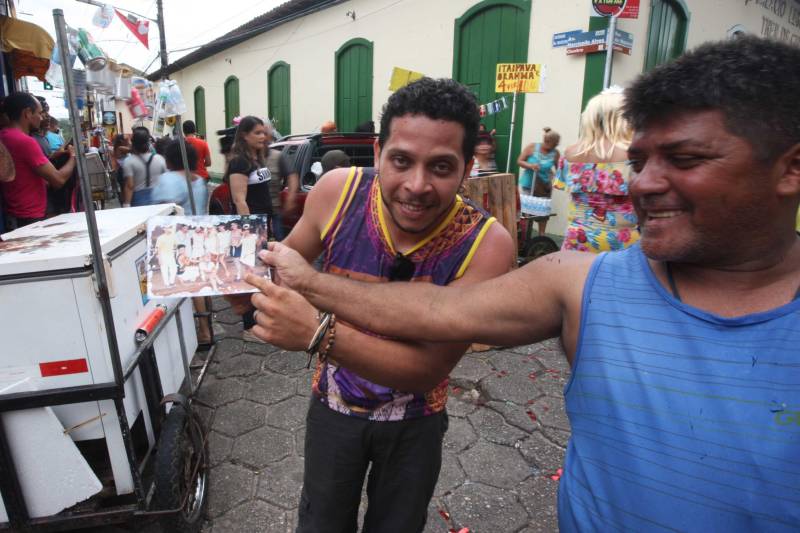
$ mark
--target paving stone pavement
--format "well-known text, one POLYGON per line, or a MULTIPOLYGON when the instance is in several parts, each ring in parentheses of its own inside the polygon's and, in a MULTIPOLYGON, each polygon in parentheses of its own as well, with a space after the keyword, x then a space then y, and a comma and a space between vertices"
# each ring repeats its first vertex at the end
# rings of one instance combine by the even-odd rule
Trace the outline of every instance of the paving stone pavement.
MULTIPOLYGON (((556 494, 569 428, 564 409, 562 390, 570 372, 557 339, 532 345, 467 353, 451 374, 448 408, 450 424, 444 442, 442 470, 428 514, 425 533, 444 533, 466 527, 472 533, 524 533, 557 531, 556 494)), ((209 502, 203 531, 216 533, 239 532, 294 532, 302 478, 305 413, 308 406, 312 371, 304 369, 308 358, 304 353, 286 352, 269 345, 242 342, 240 318, 233 314, 224 300, 214 300, 215 328, 219 340, 216 356, 198 396, 201 412, 209 427, 210 471, 209 502)), ((161 529, 153 523, 146 526, 147 533, 158 533, 161 529)))

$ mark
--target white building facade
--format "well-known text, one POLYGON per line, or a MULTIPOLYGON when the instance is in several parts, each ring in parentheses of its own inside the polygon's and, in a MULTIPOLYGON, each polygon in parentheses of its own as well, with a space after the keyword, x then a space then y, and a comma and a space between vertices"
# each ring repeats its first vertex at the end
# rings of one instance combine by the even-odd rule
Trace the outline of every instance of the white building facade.
MULTIPOLYGON (((436 77, 452 77, 470 86, 483 104, 504 96, 494 91, 496 63, 539 63, 548 69, 543 92, 519 96, 516 132, 511 140, 512 165, 524 144, 540 141, 545 125, 562 134, 561 149, 577 140, 579 116, 585 102, 602 88, 604 53, 568 55, 566 47, 554 46, 553 34, 578 30, 603 29, 608 20, 594 16, 590 0, 364 0, 328 1, 293 0, 170 65, 169 75, 179 83, 190 111, 184 117, 194 119, 209 141, 212 151, 219 152, 215 131, 229 126, 234 116, 250 114, 272 118, 281 134, 317 131, 322 122, 334 119, 342 132, 370 120, 378 123, 382 106, 391 93, 388 87, 394 66, 436 77)), ((730 38, 739 31, 800 43, 800 0, 638 0, 638 17, 619 20, 617 27, 633 36, 631 54, 614 53, 611 84, 626 86, 635 76, 706 41, 730 38)), ((483 118, 488 129, 497 129, 498 167, 505 168, 509 147, 510 109, 483 118)), ((548 230, 563 234, 567 196, 555 191, 553 203, 556 216, 548 230)), ((211 170, 220 175, 223 171, 223 159, 217 156, 211 170)))

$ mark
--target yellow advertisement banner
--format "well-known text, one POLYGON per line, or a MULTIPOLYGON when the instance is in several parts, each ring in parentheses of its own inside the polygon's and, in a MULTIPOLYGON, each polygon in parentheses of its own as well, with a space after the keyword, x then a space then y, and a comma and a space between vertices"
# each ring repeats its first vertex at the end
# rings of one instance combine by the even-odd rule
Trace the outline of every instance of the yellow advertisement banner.
POLYGON ((515 92, 530 93, 535 93, 542 92, 543 88, 544 65, 540 64, 512 63, 498 63, 496 69, 496 85, 495 92, 500 93, 511 93, 515 92))
POLYGON ((393 92, 412 82, 424 77, 424 74, 394 66, 392 73, 389 90, 393 92))

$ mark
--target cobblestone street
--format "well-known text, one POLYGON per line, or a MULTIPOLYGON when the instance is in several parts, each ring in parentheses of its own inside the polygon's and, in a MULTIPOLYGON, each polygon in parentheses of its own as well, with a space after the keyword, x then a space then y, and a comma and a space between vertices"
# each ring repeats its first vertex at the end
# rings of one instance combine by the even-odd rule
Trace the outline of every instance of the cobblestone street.
MULTIPOLYGON (((555 531, 557 482, 569 433, 561 394, 569 370, 557 340, 534 345, 467 354, 453 371, 448 408, 450 423, 445 439, 442 469, 425 532, 440 532, 467 527, 473 533, 555 531)), ((221 338, 210 373, 200 392, 198 408, 211 429, 209 439, 212 468, 205 532, 294 532, 303 466, 304 419, 310 396, 311 370, 305 370, 306 356, 301 353, 288 353, 268 345, 240 341, 241 324, 223 300, 215 301, 217 332, 221 338)))

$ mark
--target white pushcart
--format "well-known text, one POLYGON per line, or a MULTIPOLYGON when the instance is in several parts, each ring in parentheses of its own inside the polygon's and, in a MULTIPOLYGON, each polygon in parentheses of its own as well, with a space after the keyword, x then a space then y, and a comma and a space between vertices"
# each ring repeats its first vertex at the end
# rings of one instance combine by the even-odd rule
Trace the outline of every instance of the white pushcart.
POLYGON ((107 300, 99 295, 84 212, 58 216, 3 235, 0 250, 0 339, 0 495, 0 527, 20 528, 57 523, 74 527, 121 520, 157 509, 180 510, 168 516, 178 529, 189 529, 200 522, 206 485, 204 433, 186 398, 174 393, 192 391, 203 379, 192 382, 189 364, 198 344, 190 299, 148 301, 144 284, 147 258, 146 222, 149 217, 173 214, 177 208, 172 204, 96 212, 104 275, 107 281, 107 300), (135 342, 136 328, 154 312, 157 304, 166 305, 166 313, 144 343, 135 342), (121 507, 104 504, 103 499, 130 503, 121 507), (152 477, 147 467, 162 462, 152 477))

